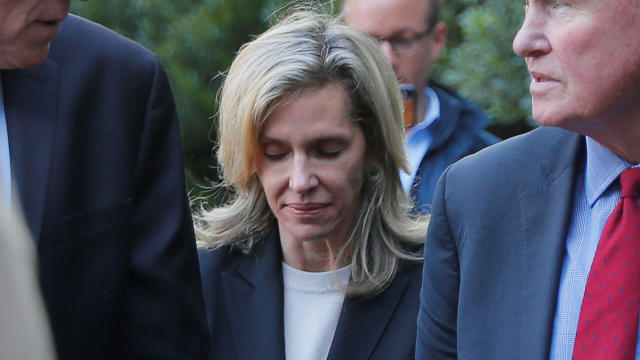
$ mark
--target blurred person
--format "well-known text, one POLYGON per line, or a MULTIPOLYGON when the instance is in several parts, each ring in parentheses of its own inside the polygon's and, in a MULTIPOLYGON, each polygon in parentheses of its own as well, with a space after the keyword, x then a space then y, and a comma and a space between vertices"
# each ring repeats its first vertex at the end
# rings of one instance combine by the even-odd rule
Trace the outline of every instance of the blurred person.
MULTIPOLYGON (((30 239, 22 221, 18 216, 9 212, 5 206, 0 206, 0 289, 0 331, 0 358, 4 360, 51 360, 55 358, 53 354, 53 346, 37 281, 36 272, 36 263, 32 240, 30 239)), ((8 203, 0 194, 0 204, 8 203)))
POLYGON ((223 84, 220 97, 218 158, 226 184, 235 195, 226 205, 201 214, 197 233, 203 249, 199 251, 206 307, 214 359, 392 359, 413 357, 421 271, 420 251, 426 232, 426 218, 409 219, 409 201, 400 184, 399 171, 405 164, 401 97, 390 65, 371 39, 327 16, 312 10, 294 13, 240 49, 223 84))
POLYGON ((0 77, 2 93, 0 97, 0 188, 5 199, 18 198, 38 253, 41 286, 59 359, 120 359, 124 358, 191 359, 205 358, 209 348, 193 229, 185 189, 181 147, 176 111, 166 74, 154 55, 143 47, 101 26, 75 16, 68 16, 71 0, 0 0, 0 77))
POLYGON ((445 47, 447 30, 445 24, 439 20, 440 0, 342 0, 342 11, 345 22, 378 40, 379 46, 391 63, 399 82, 404 85, 411 85, 415 90, 415 108, 406 110, 415 113, 415 124, 408 124, 406 146, 408 157, 408 171, 401 172, 402 186, 415 202, 418 212, 424 213, 430 210, 436 183, 439 177, 448 165, 464 157, 498 141, 496 137, 483 130, 489 124, 489 120, 479 109, 450 90, 430 80, 432 67, 445 47))
POLYGON ((589 0, 557 1, 531 0, 526 2, 525 19, 513 43, 514 51, 524 58, 530 72, 533 117, 542 127, 489 148, 450 166, 440 179, 435 196, 434 210, 425 248, 425 263, 418 331, 416 359, 640 359, 638 343, 638 313, 640 297, 640 248, 640 166, 640 39, 640 3, 626 0, 596 1, 589 0))

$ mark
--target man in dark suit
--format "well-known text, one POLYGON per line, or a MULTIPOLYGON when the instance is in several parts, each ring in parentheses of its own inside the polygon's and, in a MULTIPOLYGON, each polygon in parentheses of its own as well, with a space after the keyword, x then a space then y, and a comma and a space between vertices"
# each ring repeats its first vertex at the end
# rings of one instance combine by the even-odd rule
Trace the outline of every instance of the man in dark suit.
POLYGON ((176 111, 165 72, 151 52, 101 26, 68 14, 71 0, 0 0, 0 61, 3 101, 0 134, 0 165, 4 194, 20 198, 28 227, 36 242, 43 295, 50 319, 59 359, 115 359, 134 358, 173 359, 202 359, 208 348, 202 294, 192 224, 185 190, 180 138, 176 111))
POLYGON ((555 1, 529 0, 525 20, 513 43, 514 51, 525 58, 531 77, 533 117, 542 127, 484 150, 449 167, 439 180, 425 250, 425 265, 419 317, 416 359, 616 359, 637 358, 638 300, 639 251, 623 250, 626 244, 640 244, 640 219, 638 212, 638 190, 629 179, 640 175, 640 52, 640 3, 622 0, 600 1, 555 1))
POLYGON ((479 150, 498 141, 496 137, 483 130, 489 124, 489 119, 475 106, 463 99, 454 92, 430 81, 431 69, 446 44, 447 26, 439 20, 439 0, 342 0, 343 14, 346 23, 378 39, 380 47, 393 66, 399 82, 404 85, 412 85, 415 89, 415 124, 407 124, 407 135, 406 146, 409 162, 409 172, 401 172, 401 180, 405 191, 411 196, 421 214, 430 211, 436 183, 439 177, 447 166, 463 157, 479 150))

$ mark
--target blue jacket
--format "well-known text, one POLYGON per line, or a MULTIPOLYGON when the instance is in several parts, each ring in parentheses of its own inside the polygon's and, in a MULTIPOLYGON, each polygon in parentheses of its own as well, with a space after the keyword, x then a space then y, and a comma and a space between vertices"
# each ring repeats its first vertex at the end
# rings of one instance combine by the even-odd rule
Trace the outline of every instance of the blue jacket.
POLYGON ((427 213, 431 211, 431 205, 437 181, 445 169, 451 164, 462 158, 499 141, 497 137, 483 130, 488 125, 490 121, 480 109, 466 101, 453 92, 435 84, 430 84, 431 88, 435 91, 440 102, 440 119, 436 124, 434 141, 423 158, 418 169, 410 195, 419 213, 427 213))
POLYGON ((575 182, 584 161, 584 136, 556 128, 540 127, 532 132, 509 139, 457 162, 446 170, 439 181, 434 199, 434 208, 425 246, 425 261, 418 328, 416 360, 475 359, 508 360, 514 359, 541 360, 549 358, 560 280, 566 249, 566 239, 571 219, 575 182))

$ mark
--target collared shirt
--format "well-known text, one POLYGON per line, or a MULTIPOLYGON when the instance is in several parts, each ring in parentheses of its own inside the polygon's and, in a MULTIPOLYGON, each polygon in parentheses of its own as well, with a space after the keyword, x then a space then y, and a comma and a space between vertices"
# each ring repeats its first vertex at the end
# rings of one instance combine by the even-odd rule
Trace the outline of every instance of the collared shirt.
POLYGON ((437 95, 433 89, 427 86, 424 90, 427 100, 427 111, 422 121, 411 128, 407 134, 405 145, 405 149, 408 157, 409 174, 404 171, 400 171, 400 178, 403 188, 407 194, 410 193, 411 188, 415 178, 416 174, 421 162, 437 135, 434 131, 435 125, 440 117, 440 103, 437 95))
MULTIPOLYGON (((600 237, 606 222, 616 206, 620 197, 620 185, 617 179, 620 173, 632 165, 592 139, 587 137, 586 141, 587 157, 585 170, 583 176, 578 176, 575 183, 573 212, 566 244, 566 252, 561 274, 557 306, 555 316, 550 356, 550 360, 560 360, 571 359, 586 282, 600 237)), ((636 346, 636 359, 640 359, 640 346, 636 346)))
POLYGON ((10 206, 12 191, 11 186, 11 175, 10 158, 7 125, 4 107, 2 84, 2 80, 0 76, 0 199, 4 199, 4 204, 0 204, 0 206, 5 206, 8 211, 10 206))

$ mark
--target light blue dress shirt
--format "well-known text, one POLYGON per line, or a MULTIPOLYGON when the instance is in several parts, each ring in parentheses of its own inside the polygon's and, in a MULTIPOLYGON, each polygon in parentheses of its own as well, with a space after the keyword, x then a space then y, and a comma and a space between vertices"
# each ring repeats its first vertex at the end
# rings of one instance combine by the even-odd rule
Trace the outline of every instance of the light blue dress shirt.
POLYGON ((440 117, 440 103, 437 95, 433 89, 427 87, 423 90, 427 98, 427 111, 422 121, 411 128, 406 136, 405 149, 407 153, 410 173, 403 171, 400 172, 400 178, 403 188, 407 194, 409 194, 416 175, 421 162, 433 141, 436 135, 434 132, 435 126, 440 117))
MULTIPOLYGON (((632 165, 592 139, 586 137, 586 164, 584 174, 579 174, 575 183, 573 212, 566 244, 566 252, 561 274, 557 306, 555 316, 550 356, 550 360, 571 360, 583 297, 588 275, 602 231, 608 218, 618 203, 620 196, 620 186, 617 180, 620 173, 632 165)), ((636 345, 636 359, 640 359, 640 344, 636 345)))
POLYGON ((0 204, 1 202, 5 203, 0 206, 6 206, 6 210, 10 210, 12 192, 11 185, 11 172, 10 161, 9 144, 7 126, 4 105, 2 85, 2 80, 0 76, 0 204))

